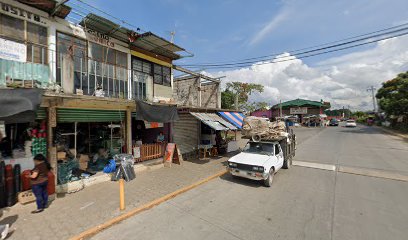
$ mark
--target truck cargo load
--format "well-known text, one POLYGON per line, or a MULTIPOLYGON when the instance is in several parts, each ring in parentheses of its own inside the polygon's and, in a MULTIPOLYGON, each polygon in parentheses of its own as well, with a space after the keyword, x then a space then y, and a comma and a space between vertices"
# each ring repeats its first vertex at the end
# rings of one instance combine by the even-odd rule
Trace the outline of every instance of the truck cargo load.
POLYGON ((243 125, 241 135, 242 133, 242 138, 249 139, 255 142, 264 141, 278 141, 283 139, 288 138, 289 134, 286 127, 285 123, 282 121, 277 121, 271 122, 267 119, 258 117, 250 116, 243 119, 243 125))

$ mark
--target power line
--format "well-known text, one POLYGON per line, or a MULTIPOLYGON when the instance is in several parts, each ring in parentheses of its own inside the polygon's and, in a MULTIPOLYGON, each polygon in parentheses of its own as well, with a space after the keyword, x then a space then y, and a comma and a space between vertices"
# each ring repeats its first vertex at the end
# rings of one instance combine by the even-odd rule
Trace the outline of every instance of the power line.
MULTIPOLYGON (((118 18, 111 14, 103 10, 92 5, 88 3, 83 1, 84 0, 76 0, 76 1, 81 3, 92 9, 94 9, 104 14, 105 15, 110 17, 120 22, 121 23, 125 24, 131 27, 138 29, 140 29, 141 32, 147 32, 141 28, 130 23, 122 19, 118 18)), ((92 12, 92 11, 79 5, 72 2, 69 2, 72 4, 90 12, 92 12)))
POLYGON ((249 64, 253 64, 262 61, 269 61, 284 58, 292 57, 298 55, 302 55, 315 52, 347 45, 354 43, 363 41, 383 36, 393 34, 404 31, 408 30, 408 26, 404 28, 400 29, 383 33, 370 36, 346 42, 344 42, 337 44, 306 51, 295 54, 291 54, 291 56, 278 56, 273 59, 267 58, 269 59, 260 59, 256 61, 250 61, 234 63, 218 64, 184 64, 180 66, 189 67, 208 67, 229 66, 235 66, 249 64))
POLYGON ((249 64, 250 63, 242 63, 231 66, 219 65, 206 67, 206 69, 226 69, 244 67, 261 65, 272 64, 281 62, 292 61, 298 59, 302 59, 311 57, 325 54, 339 51, 357 47, 377 42, 397 37, 403 36, 408 34, 408 32, 404 32, 404 33, 394 35, 387 37, 382 38, 366 42, 353 45, 326 51, 312 54, 304 56, 298 56, 301 55, 305 55, 302 53, 297 56, 286 56, 281 58, 287 58, 289 59, 278 60, 280 61, 275 61, 275 59, 271 59, 267 60, 264 62, 257 62, 249 64))
MULTIPOLYGON (((288 51, 285 51, 292 54, 294 54, 297 52, 306 50, 318 47, 326 46, 332 44, 342 42, 344 41, 362 37, 382 32, 407 26, 408 26, 408 23, 404 23, 399 25, 371 32, 355 36, 342 39, 326 43, 300 49, 288 51)), ((231 63, 243 61, 261 59, 267 57, 274 57, 279 55, 283 53, 272 53, 274 54, 264 55, 262 56, 249 58, 238 60, 220 62, 204 63, 188 64, 191 65, 198 65, 203 66, 201 65, 216 64, 231 63)), ((397 30, 400 31, 402 30, 397 30)), ((375 36, 370 36, 373 37, 375 36)))

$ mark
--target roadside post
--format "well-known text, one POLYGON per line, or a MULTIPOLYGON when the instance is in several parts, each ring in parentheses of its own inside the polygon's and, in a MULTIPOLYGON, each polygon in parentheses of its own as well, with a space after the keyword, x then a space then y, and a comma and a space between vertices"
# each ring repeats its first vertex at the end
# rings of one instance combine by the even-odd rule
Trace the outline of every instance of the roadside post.
POLYGON ((111 180, 114 181, 118 181, 119 183, 119 201, 120 209, 122 212, 125 208, 125 181, 128 182, 136 178, 136 175, 133 167, 134 161, 134 159, 132 155, 128 154, 118 154, 114 156, 114 160, 115 160, 117 166, 115 171, 112 176, 111 180))
POLYGON ((119 179, 119 185, 120 201, 120 209, 122 212, 125 208, 125 194, 124 183, 124 179, 119 179))

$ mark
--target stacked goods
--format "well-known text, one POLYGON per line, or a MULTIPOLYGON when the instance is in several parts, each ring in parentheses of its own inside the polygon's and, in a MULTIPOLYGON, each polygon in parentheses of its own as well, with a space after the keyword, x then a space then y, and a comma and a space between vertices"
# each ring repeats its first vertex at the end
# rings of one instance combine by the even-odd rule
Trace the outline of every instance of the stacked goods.
POLYGON ((74 176, 73 175, 73 170, 79 168, 79 162, 75 159, 72 159, 68 160, 66 162, 58 163, 58 167, 57 169, 58 171, 57 176, 58 184, 64 184, 71 181, 71 180, 74 176))
POLYGON ((55 176, 52 171, 49 171, 48 174, 48 182, 47 189, 48 195, 51 195, 55 194, 55 176))
POLYGON ((243 120, 242 134, 242 138, 250 139, 256 142, 263 140, 267 140, 271 141, 275 140, 279 140, 288 136, 286 129, 285 123, 280 121, 270 122, 268 119, 251 116, 247 117, 243 120))
POLYGON ((6 192, 6 182, 5 169, 5 165, 4 161, 1 161, 0 164, 0 208, 6 207, 7 203, 6 192))
POLYGON ((26 170, 22 172, 21 177, 22 187, 22 191, 25 191, 31 189, 31 180, 30 178, 31 170, 26 170))
POLYGON ((34 128, 32 135, 33 133, 32 144, 32 155, 34 156, 41 153, 42 154, 46 156, 47 154, 46 134, 45 132, 37 132, 36 128, 35 130, 34 128))
POLYGON ((21 192, 21 166, 18 164, 17 163, 14 167, 13 171, 14 177, 14 185, 15 191, 16 193, 21 192))
POLYGON ((15 191, 13 168, 11 164, 5 166, 5 174, 6 180, 5 178, 6 186, 6 195, 7 199, 6 202, 8 207, 13 206, 16 202, 16 193, 15 191))

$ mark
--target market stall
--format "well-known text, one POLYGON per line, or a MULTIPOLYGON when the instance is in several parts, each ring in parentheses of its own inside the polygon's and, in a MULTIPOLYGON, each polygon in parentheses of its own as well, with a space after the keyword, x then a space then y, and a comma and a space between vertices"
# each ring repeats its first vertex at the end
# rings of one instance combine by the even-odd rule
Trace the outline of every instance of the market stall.
POLYGON ((126 152, 124 125, 125 115, 124 111, 110 110, 80 109, 57 109, 57 126, 55 130, 55 137, 54 141, 57 149, 58 171, 58 184, 63 184, 84 178, 88 178, 98 172, 101 172, 115 154, 126 152))
POLYGON ((191 112, 189 111, 185 113, 179 113, 180 120, 174 123, 174 138, 180 149, 183 155, 196 155, 198 152, 202 157, 213 156, 228 152, 228 141, 231 140, 228 136, 228 132, 231 130, 235 131, 237 128, 233 125, 223 119, 214 112, 191 112))
POLYGON ((172 122, 179 120, 176 106, 171 104, 152 104, 137 100, 136 103, 136 112, 132 114, 134 118, 133 122, 132 139, 133 153, 136 162, 140 162, 160 158, 164 156, 165 150, 167 143, 172 142, 172 122))

